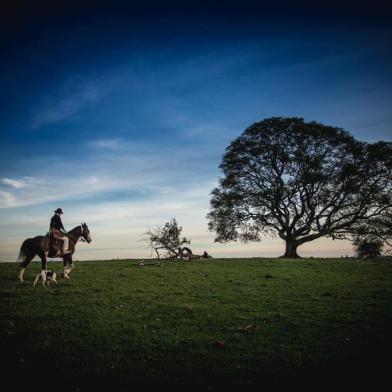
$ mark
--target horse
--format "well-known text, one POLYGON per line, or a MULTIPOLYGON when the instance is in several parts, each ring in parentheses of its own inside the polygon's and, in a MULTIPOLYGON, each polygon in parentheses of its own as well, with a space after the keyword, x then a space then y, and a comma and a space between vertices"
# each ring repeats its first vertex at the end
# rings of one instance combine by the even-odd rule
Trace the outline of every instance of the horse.
POLYGON ((69 253, 63 254, 62 247, 62 241, 52 238, 48 235, 35 237, 26 239, 22 244, 20 250, 17 260, 20 269, 18 277, 21 284, 23 281, 23 277, 25 270, 33 258, 37 255, 40 257, 42 271, 46 271, 47 267, 47 258, 53 258, 62 257, 63 259, 64 268, 63 277, 69 279, 69 274, 74 268, 72 257, 75 250, 76 243, 80 240, 90 243, 92 241, 89 229, 86 223, 82 223, 82 224, 74 228, 67 233, 69 240, 69 253))

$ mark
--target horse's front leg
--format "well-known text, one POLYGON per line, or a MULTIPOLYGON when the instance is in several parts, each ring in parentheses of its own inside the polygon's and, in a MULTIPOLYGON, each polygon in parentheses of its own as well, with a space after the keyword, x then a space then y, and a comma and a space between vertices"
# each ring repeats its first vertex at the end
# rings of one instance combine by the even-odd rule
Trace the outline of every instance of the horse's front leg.
POLYGON ((71 254, 67 254, 63 256, 64 269, 63 276, 63 277, 69 279, 69 273, 73 270, 74 266, 72 259, 72 255, 71 254))
POLYGON ((68 258, 67 256, 69 255, 65 255, 63 256, 63 260, 64 270, 62 276, 65 278, 69 279, 68 272, 68 258))
POLYGON ((47 280, 46 276, 47 268, 47 258, 48 252, 45 250, 43 250, 38 253, 38 254, 41 259, 41 271, 42 285, 45 286, 47 280))

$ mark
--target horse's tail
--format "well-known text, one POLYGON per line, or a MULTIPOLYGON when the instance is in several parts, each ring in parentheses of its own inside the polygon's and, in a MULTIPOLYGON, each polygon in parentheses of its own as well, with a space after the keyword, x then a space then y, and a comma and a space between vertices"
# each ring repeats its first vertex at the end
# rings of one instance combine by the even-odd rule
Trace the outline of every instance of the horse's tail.
POLYGON ((19 263, 23 263, 25 261, 26 255, 25 249, 26 241, 24 241, 20 249, 16 262, 19 263))

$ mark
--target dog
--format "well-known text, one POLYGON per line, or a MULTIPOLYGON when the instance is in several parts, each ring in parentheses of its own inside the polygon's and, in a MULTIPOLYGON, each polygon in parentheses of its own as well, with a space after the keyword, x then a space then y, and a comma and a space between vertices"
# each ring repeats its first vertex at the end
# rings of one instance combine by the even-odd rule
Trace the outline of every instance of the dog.
POLYGON ((42 285, 45 286, 45 284, 50 285, 50 282, 55 282, 53 283, 57 284, 57 277, 56 272, 55 272, 52 270, 43 270, 37 274, 33 285, 35 287, 40 277, 42 278, 42 285))

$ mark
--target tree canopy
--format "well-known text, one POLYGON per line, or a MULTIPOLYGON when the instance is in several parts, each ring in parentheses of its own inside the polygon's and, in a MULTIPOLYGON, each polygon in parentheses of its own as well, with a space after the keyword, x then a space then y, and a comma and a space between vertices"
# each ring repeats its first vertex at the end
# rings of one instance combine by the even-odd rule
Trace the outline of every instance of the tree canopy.
POLYGON ((301 118, 289 118, 275 117, 253 124, 228 146, 220 166, 223 174, 218 187, 212 190, 211 209, 208 215, 210 230, 216 233, 216 241, 259 241, 264 235, 278 235, 286 244, 285 257, 298 257, 297 246, 324 236, 341 239, 352 238, 366 225, 371 226, 375 235, 389 232, 381 222, 391 222, 391 199, 392 143, 382 141, 372 144, 355 140, 349 133, 340 128, 325 125, 315 122, 306 122, 301 118))

